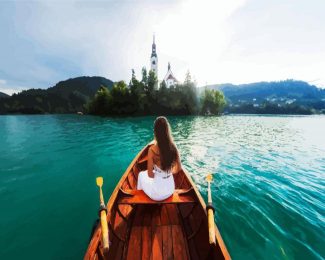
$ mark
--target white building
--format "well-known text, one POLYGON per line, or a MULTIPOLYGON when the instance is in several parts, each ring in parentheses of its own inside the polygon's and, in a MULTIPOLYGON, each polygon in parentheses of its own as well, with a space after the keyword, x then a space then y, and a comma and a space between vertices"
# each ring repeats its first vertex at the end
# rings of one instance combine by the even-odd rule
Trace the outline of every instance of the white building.
MULTIPOLYGON (((155 74, 159 83, 158 74, 158 58, 156 50, 155 37, 156 36, 153 36, 152 53, 151 52, 150 63, 150 68, 155 74)), ((173 85, 176 85, 178 82, 171 70, 171 67, 169 62, 168 65, 168 70, 166 75, 163 80, 168 88, 173 85)))
POLYGON ((167 88, 168 88, 173 85, 176 85, 178 82, 174 75, 173 74, 171 70, 171 67, 169 62, 168 64, 168 70, 166 76, 165 75, 164 80, 166 84, 167 88))

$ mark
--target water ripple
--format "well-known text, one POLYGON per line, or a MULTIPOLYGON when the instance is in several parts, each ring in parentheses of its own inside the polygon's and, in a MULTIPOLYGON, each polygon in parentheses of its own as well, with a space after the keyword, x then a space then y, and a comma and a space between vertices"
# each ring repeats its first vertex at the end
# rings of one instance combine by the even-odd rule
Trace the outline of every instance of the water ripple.
MULTIPOLYGON (((325 135, 325 116, 225 116, 223 117, 170 117, 175 141, 180 151, 184 167, 190 172, 205 200, 207 191, 205 177, 208 172, 214 172, 214 180, 212 184, 213 198, 216 209, 216 221, 233 259, 324 259, 325 255, 325 135)), ((48 116, 0 116, 0 205, 3 210, 0 216, 0 258, 41 258, 45 254, 54 259, 67 258, 80 260, 86 247, 90 229, 97 210, 97 192, 93 179, 100 174, 105 178, 105 197, 107 198, 131 160, 144 145, 152 139, 153 117, 125 118, 107 118, 67 115, 50 115, 48 116), (42 239, 45 235, 44 230, 51 231, 50 242, 42 239), (36 256, 32 245, 37 245, 40 257, 36 256), (65 245, 69 243, 71 249, 67 254, 65 245), (80 225, 75 227, 75 219, 80 219, 80 225), (8 239, 14 242, 6 248, 8 239), (27 244, 25 239, 26 234, 30 238, 27 244), (19 237, 22 230, 25 235, 19 237)))

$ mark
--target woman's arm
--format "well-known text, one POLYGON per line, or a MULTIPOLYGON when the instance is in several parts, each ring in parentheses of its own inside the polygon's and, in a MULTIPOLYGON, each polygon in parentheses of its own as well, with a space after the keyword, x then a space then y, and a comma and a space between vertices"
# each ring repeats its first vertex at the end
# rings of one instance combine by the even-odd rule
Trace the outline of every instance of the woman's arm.
POLYGON ((147 168, 148 172, 148 176, 152 178, 154 177, 153 168, 153 152, 151 147, 149 147, 148 154, 147 168))

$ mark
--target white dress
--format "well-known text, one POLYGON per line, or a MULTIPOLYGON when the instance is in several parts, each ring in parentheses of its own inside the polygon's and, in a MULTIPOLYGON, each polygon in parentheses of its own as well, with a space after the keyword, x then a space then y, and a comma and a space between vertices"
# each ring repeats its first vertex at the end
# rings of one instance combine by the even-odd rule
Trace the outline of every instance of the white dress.
POLYGON ((154 165, 153 174, 154 172, 154 178, 150 178, 148 175, 148 171, 147 170, 139 172, 137 187, 138 190, 142 190, 153 200, 159 201, 164 200, 171 196, 174 193, 175 189, 175 185, 173 175, 171 171, 165 171, 161 170, 158 166, 154 165))

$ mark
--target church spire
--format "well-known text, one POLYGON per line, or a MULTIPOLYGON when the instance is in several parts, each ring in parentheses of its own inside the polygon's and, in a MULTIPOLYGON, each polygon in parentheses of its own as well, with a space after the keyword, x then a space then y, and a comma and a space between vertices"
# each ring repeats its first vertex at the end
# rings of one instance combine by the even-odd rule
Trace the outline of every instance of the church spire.
POLYGON ((155 33, 153 36, 152 51, 150 60, 151 64, 151 69, 155 74, 158 79, 158 59, 156 50, 155 37, 155 33))
POLYGON ((171 69, 170 62, 168 62, 168 71, 171 69))
POLYGON ((157 57, 156 48, 155 39, 155 35, 154 33, 153 37, 152 52, 151 57, 157 57))

